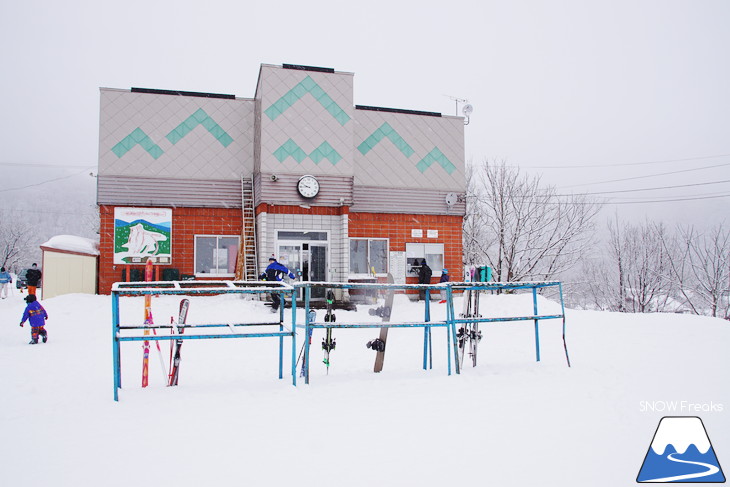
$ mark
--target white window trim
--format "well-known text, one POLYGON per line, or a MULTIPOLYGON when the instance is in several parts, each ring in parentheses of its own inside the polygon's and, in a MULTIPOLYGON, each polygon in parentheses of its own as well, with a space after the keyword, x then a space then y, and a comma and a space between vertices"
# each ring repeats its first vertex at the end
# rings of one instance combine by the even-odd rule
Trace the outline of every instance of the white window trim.
POLYGON ((352 279, 361 279, 371 277, 373 277, 371 273, 351 273, 349 265, 350 258, 349 254, 350 250, 349 243, 352 240, 366 240, 368 243, 367 247, 368 257, 368 264, 370 264, 370 258, 369 254, 370 250, 370 241, 377 240, 382 241, 386 241, 386 273, 376 273, 375 277, 386 277, 390 269, 390 238, 366 237, 349 237, 347 246, 348 258, 348 277, 352 279))
POLYGON ((239 251, 240 251, 241 240, 240 239, 240 235, 224 235, 202 234, 196 234, 193 236, 194 242, 194 259, 193 263, 194 267, 194 273, 196 277, 213 277, 220 278, 235 277, 235 273, 201 273, 197 272, 197 238, 233 238, 237 239, 239 251))

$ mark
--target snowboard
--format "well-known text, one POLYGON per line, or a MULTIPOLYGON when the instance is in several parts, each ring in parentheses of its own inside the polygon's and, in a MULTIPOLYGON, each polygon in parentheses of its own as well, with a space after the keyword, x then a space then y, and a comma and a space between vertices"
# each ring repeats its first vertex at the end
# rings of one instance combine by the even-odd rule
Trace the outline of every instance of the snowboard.
MULTIPOLYGON (((388 331, 388 327, 382 327, 378 338, 368 343, 368 347, 376 351, 376 357, 374 367, 374 372, 377 373, 381 372, 383 368, 388 331)), ((382 322, 386 323, 390 321, 395 291, 394 289, 390 288, 386 290, 385 304, 382 307, 375 310, 372 314, 381 316, 382 322)), ((388 284, 394 284, 394 279, 392 274, 388 273, 387 278, 388 284)))

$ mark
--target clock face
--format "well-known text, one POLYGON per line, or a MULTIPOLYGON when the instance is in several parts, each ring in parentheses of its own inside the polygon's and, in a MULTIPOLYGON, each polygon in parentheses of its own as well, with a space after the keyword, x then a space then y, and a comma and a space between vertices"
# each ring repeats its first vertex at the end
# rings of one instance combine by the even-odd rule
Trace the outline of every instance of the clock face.
POLYGON ((320 187, 318 180, 313 176, 309 175, 305 175, 300 178, 298 182, 297 188, 300 195, 306 198, 313 198, 318 194, 320 187))

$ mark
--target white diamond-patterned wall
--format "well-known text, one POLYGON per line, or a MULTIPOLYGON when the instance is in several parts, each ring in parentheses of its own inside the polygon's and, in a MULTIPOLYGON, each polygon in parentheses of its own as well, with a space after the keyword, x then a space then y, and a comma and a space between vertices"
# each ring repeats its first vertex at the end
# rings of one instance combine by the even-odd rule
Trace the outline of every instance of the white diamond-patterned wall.
POLYGON ((354 118, 353 97, 353 75, 349 73, 325 73, 282 68, 276 66, 262 65, 256 99, 260 102, 260 169, 261 173, 353 176, 353 142, 354 118))
POLYGON ((464 124, 460 117, 432 116, 357 109, 355 113, 355 166, 354 183, 356 187, 371 186, 394 188, 433 189, 461 192, 465 190, 464 124))
POLYGON ((250 99, 227 99, 140 93, 123 90, 102 88, 99 142, 99 174, 105 176, 124 176, 210 180, 239 180, 241 176, 249 177, 253 174, 254 128, 254 101, 250 99))

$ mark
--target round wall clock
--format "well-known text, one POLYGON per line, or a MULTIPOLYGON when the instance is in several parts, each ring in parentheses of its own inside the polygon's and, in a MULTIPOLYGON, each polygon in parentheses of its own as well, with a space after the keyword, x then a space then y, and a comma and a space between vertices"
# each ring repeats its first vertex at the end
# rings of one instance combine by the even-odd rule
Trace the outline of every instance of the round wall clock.
POLYGON ((297 189, 300 195, 305 198, 313 198, 319 193, 320 187, 318 180, 314 176, 310 175, 303 175, 299 180, 297 184, 297 189))

